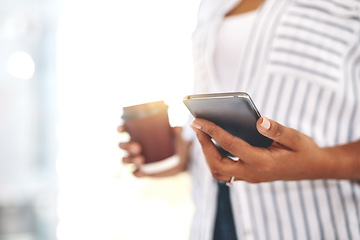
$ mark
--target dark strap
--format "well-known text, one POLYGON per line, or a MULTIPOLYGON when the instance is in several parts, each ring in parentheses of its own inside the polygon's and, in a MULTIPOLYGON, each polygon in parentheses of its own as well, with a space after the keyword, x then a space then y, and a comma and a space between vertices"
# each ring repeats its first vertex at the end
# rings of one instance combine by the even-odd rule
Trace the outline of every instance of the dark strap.
POLYGON ((213 240, 237 240, 236 234, 233 216, 229 192, 229 187, 225 183, 219 182, 218 183, 217 210, 216 215, 215 226, 214 231, 213 240))

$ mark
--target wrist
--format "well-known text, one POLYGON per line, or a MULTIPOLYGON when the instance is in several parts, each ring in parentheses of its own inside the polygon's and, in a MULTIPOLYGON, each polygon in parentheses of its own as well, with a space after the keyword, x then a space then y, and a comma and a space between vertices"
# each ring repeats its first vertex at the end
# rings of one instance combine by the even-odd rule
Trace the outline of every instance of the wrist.
POLYGON ((334 155, 332 148, 326 147, 325 148, 321 148, 321 153, 322 151, 321 157, 322 167, 323 165, 321 172, 322 170, 322 178, 325 179, 339 179, 340 175, 341 177, 342 168, 336 160, 337 159, 336 155, 334 155))
POLYGON ((360 175, 359 168, 360 170, 359 147, 359 142, 355 143, 352 143, 340 146, 331 147, 323 148, 323 149, 327 154, 329 161, 330 166, 331 164, 331 169, 329 172, 329 178, 336 179, 352 179, 350 180, 360 179, 360 175))

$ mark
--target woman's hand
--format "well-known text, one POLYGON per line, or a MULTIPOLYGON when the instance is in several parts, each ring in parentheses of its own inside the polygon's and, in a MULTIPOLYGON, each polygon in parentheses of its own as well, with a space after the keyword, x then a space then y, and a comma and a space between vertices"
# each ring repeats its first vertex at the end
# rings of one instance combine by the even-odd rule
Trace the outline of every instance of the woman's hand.
POLYGON ((262 117, 257 121, 257 128, 260 133, 274 141, 270 147, 266 148, 255 147, 250 145, 241 139, 234 136, 213 123, 203 119, 195 119, 191 125, 194 130, 201 145, 209 167, 214 178, 223 181, 229 181, 234 176, 236 180, 241 180, 253 183, 267 182, 279 180, 321 179, 334 177, 335 160, 331 155, 329 149, 321 148, 309 137, 296 130, 285 127, 272 120, 262 117), (221 155, 217 148, 211 140, 212 138, 224 149, 240 159, 235 161, 221 155))
MULTIPOLYGON (((176 174, 186 170, 188 162, 189 157, 189 153, 190 143, 182 139, 181 135, 182 131, 182 127, 174 127, 172 128, 175 140, 175 149, 177 154, 180 159, 179 164, 175 167, 171 169, 161 172, 154 174, 147 174, 141 171, 139 168, 141 165, 145 164, 146 160, 143 155, 141 155, 142 150, 141 145, 137 142, 129 141, 131 142, 120 142, 119 145, 120 148, 126 151, 126 156, 122 158, 123 163, 132 164, 136 165, 136 170, 132 173, 137 177, 143 177, 147 176, 156 177, 161 177, 172 176, 176 174)), ((125 132, 126 130, 123 125, 118 127, 118 132, 125 132)))

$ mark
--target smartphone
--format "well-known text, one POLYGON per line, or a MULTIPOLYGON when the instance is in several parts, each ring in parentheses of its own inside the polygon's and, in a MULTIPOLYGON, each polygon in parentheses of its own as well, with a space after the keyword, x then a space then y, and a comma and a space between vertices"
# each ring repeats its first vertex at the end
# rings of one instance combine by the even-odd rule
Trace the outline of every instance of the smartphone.
POLYGON ((212 122, 219 126, 233 135, 242 139, 254 146, 266 148, 272 144, 272 140, 262 135, 257 131, 256 124, 257 121, 261 116, 250 96, 244 92, 232 92, 230 93, 223 93, 205 94, 189 95, 184 97, 183 102, 195 118, 201 118, 212 122))

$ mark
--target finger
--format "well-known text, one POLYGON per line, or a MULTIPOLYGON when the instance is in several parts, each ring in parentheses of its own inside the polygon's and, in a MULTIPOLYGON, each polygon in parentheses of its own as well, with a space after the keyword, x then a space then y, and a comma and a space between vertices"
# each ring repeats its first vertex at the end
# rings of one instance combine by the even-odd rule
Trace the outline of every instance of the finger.
POLYGON ((182 127, 176 126, 172 128, 173 132, 175 136, 181 136, 182 131, 182 127))
POLYGON ((134 165, 139 167, 140 166, 145 163, 145 160, 143 156, 138 156, 136 157, 123 157, 122 161, 124 162, 122 163, 130 164, 134 164, 134 165))
POLYGON ((119 142, 119 147, 124 150, 128 152, 130 156, 135 156, 140 155, 142 150, 141 145, 137 142, 121 142, 120 144, 119 142))
POLYGON ((303 137, 302 139, 303 134, 296 130, 291 128, 286 127, 278 123, 277 122, 264 117, 262 117, 258 119, 257 124, 257 128, 260 133, 265 136, 292 150, 297 150, 297 146, 300 146, 303 139, 303 137))
POLYGON ((195 119, 192 124, 192 126, 198 129, 212 137, 221 147, 235 156, 246 162, 252 161, 256 161, 260 156, 259 154, 263 152, 260 148, 254 147, 249 144, 243 140, 239 138, 234 136, 225 130, 213 123, 209 121, 202 119, 195 119))
POLYGON ((205 157, 207 161, 209 166, 211 169, 216 166, 214 165, 216 164, 220 164, 217 162, 221 162, 223 157, 222 156, 215 145, 211 140, 210 137, 200 130, 193 128, 195 132, 203 151, 205 157))
POLYGON ((196 135, 201 145, 205 158, 213 176, 217 174, 225 176, 229 179, 229 177, 236 176, 246 176, 245 164, 242 160, 234 161, 226 157, 223 157, 216 146, 211 140, 209 136, 205 133, 195 128, 196 135))
POLYGON ((136 169, 133 173, 133 175, 139 178, 142 178, 147 176, 148 175, 138 169, 136 169))
POLYGON ((118 129, 117 129, 119 133, 126 131, 125 130, 125 126, 123 125, 118 126, 118 129))

